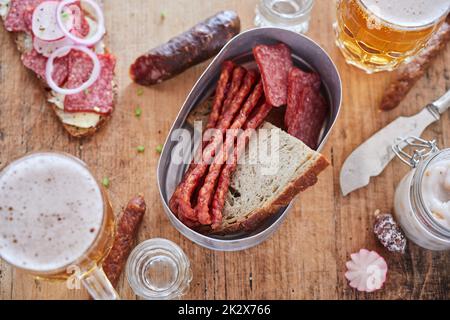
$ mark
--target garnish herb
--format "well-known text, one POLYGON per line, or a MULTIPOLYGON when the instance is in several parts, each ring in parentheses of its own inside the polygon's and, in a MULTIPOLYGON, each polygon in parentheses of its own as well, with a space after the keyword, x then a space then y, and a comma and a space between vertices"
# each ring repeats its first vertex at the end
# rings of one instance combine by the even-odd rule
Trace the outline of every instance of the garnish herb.
POLYGON ((142 88, 138 88, 137 90, 137 94, 138 96, 142 96, 144 94, 144 90, 142 88))
POLYGON ((163 21, 166 17, 166 15, 164 11, 163 10, 160 14, 161 21, 162 19, 163 21))
POLYGON ((142 109, 138 106, 137 108, 136 106, 135 112, 135 116, 138 118, 140 118, 142 114, 142 109))
POLYGON ((106 188, 108 188, 110 185, 110 181, 108 177, 104 177, 102 180, 102 185, 106 188))
POLYGON ((138 146, 137 149, 137 150, 139 153, 143 153, 145 151, 145 147, 141 145, 142 146, 138 146))
POLYGON ((161 154, 163 149, 163 145, 161 144, 162 145, 158 145, 155 150, 156 150, 157 153, 161 154))

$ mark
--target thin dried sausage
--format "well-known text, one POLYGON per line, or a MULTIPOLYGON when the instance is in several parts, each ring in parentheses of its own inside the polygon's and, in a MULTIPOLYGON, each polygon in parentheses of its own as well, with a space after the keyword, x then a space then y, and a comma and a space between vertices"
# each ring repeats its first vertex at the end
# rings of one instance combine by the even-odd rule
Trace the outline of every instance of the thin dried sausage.
POLYGON ((227 132, 225 146, 219 153, 214 160, 214 163, 210 166, 209 171, 206 177, 203 185, 198 194, 197 204, 195 210, 201 224, 204 225, 210 225, 212 221, 209 208, 211 204, 214 195, 214 191, 224 163, 228 162, 229 155, 233 148, 235 139, 235 134, 237 130, 243 127, 253 109, 255 108, 263 93, 263 88, 261 80, 256 86, 237 116, 229 130, 227 132))
POLYGON ((410 62, 399 68, 397 75, 386 91, 382 100, 380 107, 381 110, 391 110, 397 107, 420 78, 422 78, 426 71, 430 66, 433 61, 450 40, 450 15, 436 34, 432 36, 426 47, 410 62))
POLYGON ((256 111, 250 120, 246 123, 246 129, 238 138, 240 141, 234 149, 233 157, 231 162, 226 164, 221 172, 217 187, 212 203, 212 230, 218 227, 222 221, 223 213, 225 202, 232 176, 236 169, 238 164, 239 155, 242 153, 249 138, 254 131, 256 129, 262 124, 264 120, 270 112, 273 107, 269 104, 265 102, 257 108, 256 111))
POLYGON ((223 111, 223 114, 216 129, 220 130, 221 136, 216 134, 203 152, 202 162, 195 167, 186 178, 181 188, 177 194, 178 198, 176 202, 175 207, 178 205, 178 214, 186 217, 194 221, 198 220, 195 211, 192 207, 191 202, 192 195, 204 176, 216 152, 221 146, 223 135, 230 126, 235 115, 248 95, 251 91, 257 76, 256 72, 250 70, 245 77, 242 85, 229 107, 223 111))
POLYGON ((211 110, 206 128, 206 129, 210 129, 215 127, 222 111, 223 102, 226 96, 226 91, 229 85, 229 82, 232 76, 233 70, 235 67, 234 63, 230 61, 225 61, 222 67, 222 71, 220 76, 211 110))

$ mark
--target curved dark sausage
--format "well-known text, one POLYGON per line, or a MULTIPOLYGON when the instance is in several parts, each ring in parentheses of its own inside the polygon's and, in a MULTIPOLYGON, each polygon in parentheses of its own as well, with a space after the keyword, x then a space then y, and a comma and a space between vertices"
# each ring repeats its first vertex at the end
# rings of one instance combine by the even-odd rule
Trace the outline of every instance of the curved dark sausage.
POLYGON ((146 209, 146 204, 142 195, 139 195, 130 200, 130 201, 119 218, 116 224, 116 232, 113 245, 110 252, 102 265, 105 273, 115 288, 117 286, 119 278, 124 268, 129 255, 134 246, 136 239, 139 227, 141 225, 146 209))
POLYGON ((138 58, 130 68, 130 75, 133 81, 143 85, 154 85, 177 75, 189 68, 212 57, 218 53, 228 41, 240 32, 240 20, 237 14, 233 11, 222 11, 198 24, 188 31, 172 39, 168 42, 154 49, 138 58))

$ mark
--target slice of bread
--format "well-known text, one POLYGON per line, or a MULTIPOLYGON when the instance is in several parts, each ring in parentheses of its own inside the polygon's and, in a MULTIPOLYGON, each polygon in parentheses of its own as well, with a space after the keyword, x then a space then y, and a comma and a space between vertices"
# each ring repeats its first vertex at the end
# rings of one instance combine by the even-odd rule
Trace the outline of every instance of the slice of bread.
MULTIPOLYGON (((50 106, 54 112, 57 118, 62 124, 66 131, 73 137, 78 138, 82 138, 91 136, 101 128, 107 121, 111 115, 99 115, 98 120, 95 125, 87 127, 81 127, 71 124, 65 123, 63 118, 60 113, 63 112, 55 103, 49 102, 50 106)), ((32 49, 32 44, 30 36, 23 32, 14 33, 15 40, 18 50, 21 54, 28 52, 32 49)), ((51 100, 54 96, 44 81, 41 81, 43 88, 48 91, 47 96, 47 100, 51 100)), ((117 86, 115 82, 113 82, 113 88, 114 104, 116 103, 118 94, 118 90, 117 86)), ((101 5, 103 5, 103 0, 96 0, 101 5)), ((102 43, 101 47, 107 52, 108 50, 104 48, 102 43)), ((6 16, 2 16, 3 20, 6 16)))
MULTIPOLYGON (((241 159, 232 179, 227 197, 223 215, 223 221, 219 228, 214 231, 202 228, 198 230, 203 233, 226 234, 236 233, 244 230, 250 232, 256 230, 264 221, 278 213, 279 210, 285 207, 300 193, 317 182, 317 177, 329 164, 328 160, 321 154, 311 149, 302 142, 271 123, 265 122, 251 138, 244 154, 241 159)), ((188 124, 192 125, 196 121, 206 122, 211 101, 207 100, 195 108, 187 118, 188 124)))
POLYGON ((250 140, 249 145, 232 179, 224 210, 224 218, 222 224, 214 233, 233 233, 241 230, 252 231, 258 228, 260 224, 286 206, 300 193, 317 182, 317 177, 329 164, 326 158, 318 152, 312 150, 299 140, 272 124, 265 122, 254 136, 250 140), (256 163, 251 161, 256 150, 258 155, 256 163), (263 152, 266 148, 271 152, 263 152), (275 148, 270 151, 271 145, 275 148))

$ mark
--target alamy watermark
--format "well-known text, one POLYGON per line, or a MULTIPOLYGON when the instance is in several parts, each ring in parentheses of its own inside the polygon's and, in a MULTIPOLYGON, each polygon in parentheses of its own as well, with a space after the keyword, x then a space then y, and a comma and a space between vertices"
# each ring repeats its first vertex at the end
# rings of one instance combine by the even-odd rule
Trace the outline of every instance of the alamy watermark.
POLYGON ((174 130, 170 138, 171 142, 177 142, 171 152, 171 160, 174 165, 190 164, 192 161, 197 164, 234 164, 258 165, 259 174, 266 175, 274 175, 278 172, 280 161, 280 129, 249 129, 245 130, 241 129, 229 129, 225 130, 213 129, 209 129, 203 132, 203 126, 201 121, 194 122, 194 133, 186 129, 178 129, 174 130))

